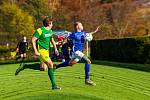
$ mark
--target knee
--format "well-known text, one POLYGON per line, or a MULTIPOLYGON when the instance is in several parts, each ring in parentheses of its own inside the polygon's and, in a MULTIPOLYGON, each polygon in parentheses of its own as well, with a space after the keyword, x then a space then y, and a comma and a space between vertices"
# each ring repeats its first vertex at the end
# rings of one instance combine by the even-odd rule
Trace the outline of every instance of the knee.
POLYGON ((69 66, 73 67, 72 66, 76 63, 70 62, 69 62, 69 66))
POLYGON ((43 64, 40 65, 40 71, 46 71, 47 67, 47 65, 43 63, 43 64))
POLYGON ((88 59, 87 64, 91 64, 91 61, 89 60, 88 59))
POLYGON ((46 71, 46 68, 44 68, 40 67, 40 71, 46 71))
POLYGON ((26 57, 26 54, 22 55, 25 57, 26 57))
POLYGON ((91 62, 86 63, 89 64, 91 64, 91 62))
POLYGON ((45 62, 48 67, 51 68, 53 65, 53 63, 49 62, 45 62))
POLYGON ((69 62, 69 66, 72 66, 78 62, 74 60, 72 60, 69 62))
POLYGON ((69 66, 73 66, 73 63, 69 63, 69 66))
POLYGON ((19 56, 22 58, 25 56, 22 54, 19 56))

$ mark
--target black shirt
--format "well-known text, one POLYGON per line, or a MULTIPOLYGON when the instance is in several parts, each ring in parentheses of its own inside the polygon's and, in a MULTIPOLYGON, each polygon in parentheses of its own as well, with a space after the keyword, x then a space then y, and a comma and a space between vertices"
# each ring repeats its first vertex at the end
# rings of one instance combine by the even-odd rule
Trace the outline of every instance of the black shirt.
POLYGON ((19 50, 19 52, 25 53, 28 47, 28 42, 26 42, 22 41, 18 43, 17 47, 19 50))

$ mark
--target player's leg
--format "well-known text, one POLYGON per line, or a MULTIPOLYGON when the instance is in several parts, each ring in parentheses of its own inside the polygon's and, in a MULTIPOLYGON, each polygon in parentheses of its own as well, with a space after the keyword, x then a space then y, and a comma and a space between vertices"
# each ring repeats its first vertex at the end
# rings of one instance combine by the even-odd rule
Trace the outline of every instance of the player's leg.
POLYGON ((52 85, 52 89, 54 90, 58 90, 56 89, 60 90, 61 88, 56 85, 54 74, 53 62, 51 60, 49 56, 49 51, 44 49, 40 49, 42 50, 39 50, 40 55, 40 59, 44 61, 43 62, 47 65, 48 69, 48 75, 52 85))
POLYGON ((21 58, 21 64, 23 64, 25 60, 26 56, 26 54, 27 53, 23 52, 20 54, 21 58))
POLYGON ((85 84, 90 85, 97 85, 92 81, 90 80, 89 76, 90 70, 90 66, 91 62, 89 58, 85 55, 84 54, 83 58, 86 62, 85 67, 85 84))
POLYGON ((47 69, 47 65, 43 62, 41 62, 40 67, 40 71, 45 71, 47 69))
POLYGON ((63 62, 59 64, 54 64, 55 69, 59 69, 58 68, 70 66, 69 63, 69 61, 64 61, 66 62, 63 62))
POLYGON ((21 63, 17 69, 16 70, 15 75, 18 75, 21 71, 25 69, 24 64, 21 63))
MULTIPOLYGON (((74 57, 70 60, 67 60, 64 62, 60 64, 56 65, 55 64, 56 69, 63 67, 71 66, 77 63, 78 63, 79 59, 77 62, 76 57, 74 57)), ((78 59, 78 58, 77 57, 77 59, 78 59)))
POLYGON ((48 68, 48 75, 52 85, 52 89, 54 90, 58 90, 56 89, 60 90, 61 88, 56 85, 55 76, 54 75, 54 71, 53 64, 51 60, 44 62, 47 64, 48 68))
POLYGON ((88 80, 89 78, 90 66, 91 62, 89 58, 85 55, 84 54, 83 58, 86 62, 85 67, 85 80, 88 80))
POLYGON ((86 62, 85 67, 85 84, 92 85, 97 85, 92 81, 91 81, 89 77, 90 67, 91 62, 89 58, 84 54, 80 51, 76 51, 75 56, 76 54, 74 61, 78 62, 79 61, 80 61, 82 57, 86 62))
POLYGON ((21 61, 20 65, 21 67, 24 62, 24 54, 22 52, 20 55, 21 61))
POLYGON ((27 56, 25 52, 24 51, 22 60, 24 61, 27 56))
POLYGON ((17 75, 23 70, 26 68, 33 68, 31 69, 36 68, 40 68, 40 64, 25 64, 24 61, 26 57, 26 53, 24 52, 20 52, 20 58, 22 58, 22 60, 19 67, 17 69, 15 73, 15 75, 17 75))
POLYGON ((67 61, 69 60, 67 60, 64 62, 60 64, 56 65, 56 69, 59 68, 64 67, 71 66, 79 62, 83 56, 83 53, 79 51, 74 52, 72 53, 72 57, 71 60, 67 61))
POLYGON ((21 54, 23 54, 19 52, 18 56, 17 54, 15 61, 16 59, 16 61, 21 58, 21 54))
POLYGON ((38 63, 29 64, 24 63, 20 65, 17 69, 15 73, 15 75, 17 75, 22 71, 27 68, 29 69, 40 70, 40 65, 42 64, 38 63))

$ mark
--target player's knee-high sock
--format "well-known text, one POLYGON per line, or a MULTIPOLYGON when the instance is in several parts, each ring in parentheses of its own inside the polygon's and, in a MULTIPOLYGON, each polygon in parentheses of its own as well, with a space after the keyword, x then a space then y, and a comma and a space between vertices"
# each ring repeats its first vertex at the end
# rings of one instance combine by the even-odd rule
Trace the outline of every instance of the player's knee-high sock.
POLYGON ((54 76, 54 72, 53 68, 48 68, 48 74, 52 84, 52 87, 56 86, 56 84, 54 76))
POLYGON ((86 63, 85 66, 85 80, 88 80, 89 78, 90 65, 91 64, 86 63))
POLYGON ((69 61, 65 61, 67 62, 64 62, 60 64, 59 64, 55 67, 58 68, 69 66, 69 61))

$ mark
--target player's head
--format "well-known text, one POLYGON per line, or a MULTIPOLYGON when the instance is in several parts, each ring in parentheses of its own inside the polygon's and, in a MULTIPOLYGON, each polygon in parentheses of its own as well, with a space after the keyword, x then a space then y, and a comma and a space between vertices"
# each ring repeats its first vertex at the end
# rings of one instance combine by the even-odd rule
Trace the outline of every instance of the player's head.
POLYGON ((74 25, 76 31, 83 31, 83 26, 81 22, 76 22, 74 25))
POLYGON ((23 37, 23 41, 26 41, 27 40, 25 36, 23 37))
POLYGON ((43 25, 46 27, 49 27, 51 29, 53 25, 53 23, 51 22, 53 22, 51 18, 50 17, 46 17, 43 21, 43 25))
POLYGON ((26 37, 24 35, 23 39, 26 40, 26 37))

